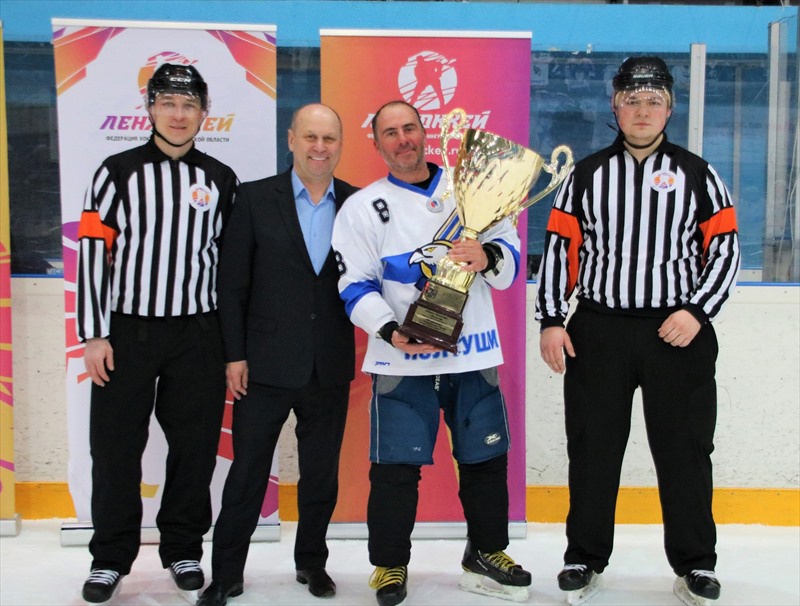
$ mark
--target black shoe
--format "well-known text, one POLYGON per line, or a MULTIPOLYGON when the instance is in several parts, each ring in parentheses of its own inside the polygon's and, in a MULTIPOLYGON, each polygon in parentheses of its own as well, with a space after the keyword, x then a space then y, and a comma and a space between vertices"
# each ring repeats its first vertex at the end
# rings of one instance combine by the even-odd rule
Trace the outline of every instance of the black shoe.
POLYGON ((231 583, 212 580, 212 581, 197 601, 196 606, 225 606, 229 597, 235 597, 243 594, 243 582, 235 582, 231 583))
POLYGON ((522 587, 531 586, 531 574, 519 565, 503 551, 499 551, 491 553, 479 552, 468 540, 462 560, 462 567, 464 571, 488 577, 502 585, 522 587))
POLYGON ((176 585, 180 590, 187 591, 193 591, 202 588, 205 582, 204 575, 199 561, 195 560, 180 560, 170 564, 169 569, 172 577, 176 585))
POLYGON ((707 599, 718 599, 720 595, 721 586, 713 571, 696 569, 684 576, 687 586, 692 593, 707 599))
POLYGON ((108 569, 93 569, 83 586, 82 593, 82 597, 86 602, 95 603, 103 603, 109 601, 119 591, 121 580, 125 576, 116 571, 108 569))
POLYGON ((557 577, 559 588, 563 591, 576 591, 582 589, 590 584, 595 573, 585 565, 581 564, 567 564, 561 571, 557 577))
POLYGON ((381 606, 396 606, 402 602, 407 596, 407 566, 398 566, 396 567, 376 567, 369 581, 370 588, 377 590, 376 595, 377 603, 381 606))
POLYGON ((334 596, 336 592, 336 586, 334 582, 326 572, 324 568, 315 568, 317 569, 296 570, 296 577, 297 582, 308 585, 309 592, 316 597, 326 598, 334 596))

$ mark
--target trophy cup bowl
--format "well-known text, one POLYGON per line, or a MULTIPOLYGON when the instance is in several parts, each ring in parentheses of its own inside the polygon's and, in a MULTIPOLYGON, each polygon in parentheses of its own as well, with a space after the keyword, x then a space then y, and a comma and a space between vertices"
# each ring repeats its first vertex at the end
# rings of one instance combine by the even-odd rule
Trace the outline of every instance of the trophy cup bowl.
MULTIPOLYGON (((538 153, 491 132, 467 127, 468 117, 463 109, 457 108, 445 116, 442 125, 440 149, 449 185, 442 198, 453 195, 462 230, 461 238, 478 239, 481 233, 509 217, 515 226, 521 212, 556 189, 566 177, 573 163, 572 151, 562 144, 554 149, 549 163, 538 153), (448 158, 448 144, 451 139, 460 139, 455 167, 451 174, 448 158), (543 171, 550 175, 550 182, 542 189, 529 198, 529 191, 537 182, 543 171), (563 153, 564 160, 559 168, 558 159, 563 153)), ((445 255, 437 264, 435 273, 427 282, 418 300, 411 305, 404 321, 399 330, 416 341, 431 344, 455 354, 463 325, 462 313, 468 297, 468 291, 476 275, 445 255)))

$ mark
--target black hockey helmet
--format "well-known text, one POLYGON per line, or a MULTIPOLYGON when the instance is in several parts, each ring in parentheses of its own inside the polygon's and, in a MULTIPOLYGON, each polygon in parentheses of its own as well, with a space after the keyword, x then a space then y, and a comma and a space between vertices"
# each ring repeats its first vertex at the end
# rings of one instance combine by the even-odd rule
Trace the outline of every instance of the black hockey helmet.
POLYGON ((644 56, 642 57, 628 57, 622 63, 612 81, 613 91, 611 103, 617 125, 617 130, 621 133, 617 112, 620 106, 637 97, 637 93, 647 93, 663 99, 669 111, 663 129, 651 142, 644 144, 634 144, 626 139, 626 145, 638 149, 645 149, 657 141, 664 131, 671 117, 674 105, 673 86, 674 80, 666 64, 661 58, 654 56, 644 56))
POLYGON ((157 94, 170 93, 199 97, 202 110, 207 110, 209 105, 208 88, 206 83, 196 68, 191 65, 182 65, 163 63, 154 73, 147 85, 147 103, 148 107, 153 105, 157 94))
POLYGON ((613 79, 612 84, 615 91, 620 91, 643 88, 658 88, 663 89, 672 94, 672 88, 674 81, 665 63, 661 58, 652 56, 644 57, 630 57, 624 60, 613 79))

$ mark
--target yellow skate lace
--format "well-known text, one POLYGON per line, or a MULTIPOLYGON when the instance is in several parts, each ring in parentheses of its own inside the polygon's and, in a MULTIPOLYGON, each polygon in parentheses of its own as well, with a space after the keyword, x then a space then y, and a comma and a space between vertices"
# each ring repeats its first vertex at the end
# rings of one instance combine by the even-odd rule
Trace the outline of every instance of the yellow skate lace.
POLYGON ((481 555, 490 563, 505 572, 507 572, 511 569, 517 566, 514 560, 502 551, 497 551, 499 552, 487 553, 481 552, 481 555))
POLYGON ((376 590, 392 584, 401 584, 406 580, 406 566, 399 566, 397 567, 376 567, 369 580, 369 587, 376 590))

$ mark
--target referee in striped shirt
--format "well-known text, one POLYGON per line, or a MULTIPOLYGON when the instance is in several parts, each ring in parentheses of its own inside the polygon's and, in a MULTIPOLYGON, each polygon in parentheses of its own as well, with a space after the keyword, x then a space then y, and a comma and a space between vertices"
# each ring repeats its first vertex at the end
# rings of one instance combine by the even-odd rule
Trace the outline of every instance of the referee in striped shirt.
POLYGON ((79 228, 79 260, 77 276, 77 332, 85 347, 85 367, 92 381, 90 424, 93 487, 91 504, 94 533, 89 546, 93 558, 90 575, 83 586, 83 598, 90 603, 105 602, 118 591, 122 577, 128 574, 139 550, 142 507, 140 490, 141 462, 153 409, 165 435, 168 447, 165 482, 157 522, 160 533, 159 556, 181 590, 197 590, 205 583, 199 563, 202 555, 202 538, 211 526, 210 483, 215 464, 226 391, 225 371, 216 308, 216 286, 219 237, 232 204, 237 178, 229 167, 194 148, 194 139, 208 111, 208 93, 205 81, 193 66, 165 64, 157 69, 148 83, 146 104, 154 132, 148 144, 108 157, 97 170, 86 197, 79 228))
POLYGON ((728 191, 716 171, 701 158, 668 141, 664 130, 673 108, 672 77, 660 57, 638 57, 625 59, 613 80, 612 107, 620 132, 613 144, 576 164, 558 193, 548 223, 543 257, 539 272, 536 317, 541 323, 540 355, 554 372, 563 373, 570 495, 565 566, 558 576, 560 589, 577 593, 569 599, 587 599, 596 589, 597 577, 608 564, 613 544, 615 507, 624 452, 629 435, 632 398, 636 388, 641 387, 648 439, 657 475, 663 514, 666 556, 677 577, 673 590, 687 605, 719 597, 720 585, 714 573, 716 532, 711 507, 713 485, 711 459, 716 418, 715 363, 719 346, 711 324, 735 286, 740 254, 735 214, 728 191), (576 311, 564 329, 571 294, 577 298, 576 311))

